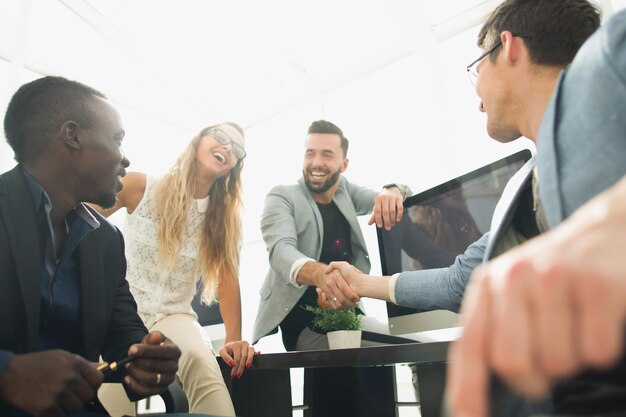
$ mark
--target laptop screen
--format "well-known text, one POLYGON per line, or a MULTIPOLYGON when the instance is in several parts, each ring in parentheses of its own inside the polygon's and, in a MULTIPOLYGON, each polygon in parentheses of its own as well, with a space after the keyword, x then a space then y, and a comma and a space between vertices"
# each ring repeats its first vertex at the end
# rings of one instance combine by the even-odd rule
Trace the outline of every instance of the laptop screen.
MULTIPOLYGON (((446 267, 453 264, 455 257, 489 230, 494 210, 506 184, 513 174, 517 172, 531 156, 530 150, 523 150, 410 197, 406 199, 404 205, 405 209, 402 221, 389 231, 377 229, 382 272, 385 276, 404 271, 446 267)), ((389 330, 391 334, 404 334, 457 326, 457 314, 447 311, 424 312, 387 303, 387 312, 389 320, 389 330)))

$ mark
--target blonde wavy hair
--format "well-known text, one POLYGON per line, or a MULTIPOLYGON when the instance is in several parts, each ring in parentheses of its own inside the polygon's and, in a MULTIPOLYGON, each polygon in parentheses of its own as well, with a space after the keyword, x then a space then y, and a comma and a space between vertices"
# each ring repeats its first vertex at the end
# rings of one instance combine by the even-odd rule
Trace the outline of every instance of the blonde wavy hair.
MULTIPOLYGON (((196 259, 196 272, 202 276, 202 301, 208 305, 216 300, 217 286, 224 277, 237 279, 239 266, 239 254, 242 238, 241 212, 242 200, 241 171, 243 167, 243 161, 239 160, 227 175, 216 180, 209 192, 209 202, 203 223, 199 249, 196 259)), ((197 150, 201 140, 212 129, 222 125, 229 125, 237 129, 244 136, 243 128, 234 123, 229 122, 207 127, 194 137, 171 169, 159 182, 156 189, 155 204, 159 226, 158 241, 158 249, 167 266, 172 266, 181 249, 183 231, 187 222, 187 216, 195 194, 195 183, 197 150)))

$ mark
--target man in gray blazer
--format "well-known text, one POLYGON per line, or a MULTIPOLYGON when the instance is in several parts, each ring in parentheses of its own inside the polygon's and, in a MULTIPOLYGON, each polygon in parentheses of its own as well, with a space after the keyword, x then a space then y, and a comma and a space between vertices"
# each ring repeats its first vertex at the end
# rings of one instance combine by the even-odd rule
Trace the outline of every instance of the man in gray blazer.
POLYGON ((306 138, 302 177, 296 185, 281 185, 273 188, 267 196, 261 222, 262 231, 269 255, 270 268, 260 292, 261 299, 253 331, 254 343, 266 335, 275 333, 280 325, 284 344, 287 350, 302 350, 328 347, 326 336, 310 330, 312 314, 300 307, 317 304, 316 287, 323 289, 328 296, 331 308, 342 309, 355 306, 359 299, 338 272, 327 274, 323 272, 329 262, 336 260, 347 261, 366 271, 371 267, 365 242, 356 217, 374 211, 368 223, 389 228, 402 218, 404 200, 408 191, 406 187, 389 183, 381 193, 351 183, 342 175, 348 167, 348 142, 340 128, 328 121, 320 120, 311 124, 306 138))
POLYGON ((543 119, 538 142, 538 164, 541 181, 540 193, 550 227, 562 224, 549 233, 484 266, 473 277, 464 302, 465 326, 464 334, 451 356, 452 368, 449 381, 450 402, 455 415, 485 415, 489 372, 494 372, 522 394, 535 397, 553 392, 555 414, 615 416, 626 415, 626 355, 624 351, 626 316, 626 271, 624 259, 626 210, 626 11, 622 11, 609 20, 585 43, 568 69, 562 74, 543 119), (470 372, 464 364, 473 364, 470 372))

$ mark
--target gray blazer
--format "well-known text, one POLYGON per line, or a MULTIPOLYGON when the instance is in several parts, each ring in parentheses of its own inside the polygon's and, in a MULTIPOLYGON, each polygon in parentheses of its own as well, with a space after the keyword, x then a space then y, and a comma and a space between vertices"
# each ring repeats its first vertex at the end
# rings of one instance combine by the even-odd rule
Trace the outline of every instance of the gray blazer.
MULTIPOLYGON (((540 193, 549 225, 553 227, 557 225, 585 202, 612 185, 626 175, 626 11, 622 11, 606 22, 583 46, 566 72, 562 73, 556 91, 544 116, 538 144, 538 166, 541 182, 540 193)), ((623 353, 617 364, 609 369, 595 372, 584 372, 558 385, 553 392, 556 413, 562 414, 609 415, 624 415, 626 411, 626 354, 623 353)))
POLYGON ((604 24, 583 46, 566 72, 562 73, 555 92, 544 116, 538 140, 538 167, 541 180, 540 194, 549 225, 554 227, 586 201, 615 183, 626 174, 626 11, 622 11, 604 24))
MULTIPOLYGON (((277 327, 300 299, 307 287, 297 288, 289 282, 289 273, 294 262, 301 258, 320 259, 323 240, 323 229, 322 218, 318 208, 303 180, 299 179, 298 184, 276 186, 267 195, 261 221, 262 234, 269 256, 270 267, 260 291, 260 302, 253 330, 253 343, 257 342, 260 338, 277 331, 277 327)), ((370 263, 366 245, 357 218, 372 211, 377 192, 351 183, 341 176, 333 200, 350 225, 353 256, 353 265, 363 272, 370 272, 370 263)))

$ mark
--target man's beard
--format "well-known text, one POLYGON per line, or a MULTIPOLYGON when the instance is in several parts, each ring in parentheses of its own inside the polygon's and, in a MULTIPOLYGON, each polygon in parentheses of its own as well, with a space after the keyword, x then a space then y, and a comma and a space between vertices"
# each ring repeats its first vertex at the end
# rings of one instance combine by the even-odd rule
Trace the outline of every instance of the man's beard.
POLYGON ((304 171, 303 174, 304 179, 307 187, 311 192, 316 194, 320 194, 324 193, 334 186, 337 182, 339 178, 340 173, 340 169, 334 173, 323 183, 319 186, 314 186, 310 180, 309 181, 309 176, 304 171))
POLYGON ((117 197, 116 193, 112 192, 110 193, 112 194, 105 194, 101 195, 98 199, 99 200, 94 202, 94 203, 101 207, 103 210, 107 210, 112 208, 116 205, 117 201, 117 197))

